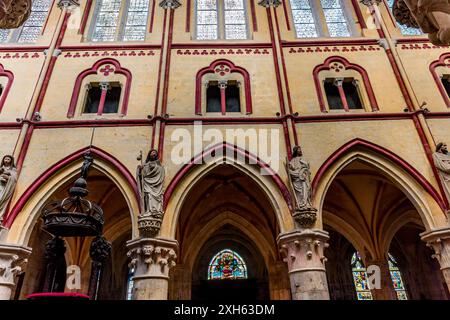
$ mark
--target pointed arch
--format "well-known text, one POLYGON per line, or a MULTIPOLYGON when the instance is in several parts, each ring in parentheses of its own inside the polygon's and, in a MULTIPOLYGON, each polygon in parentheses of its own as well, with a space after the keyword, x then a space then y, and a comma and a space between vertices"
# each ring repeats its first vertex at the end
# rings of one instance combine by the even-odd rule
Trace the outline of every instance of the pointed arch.
MULTIPOLYGON (((20 197, 6 217, 4 223, 5 227, 12 229, 15 227, 19 228, 17 233, 20 238, 18 240, 25 243, 33 228, 36 219, 39 214, 38 210, 47 200, 49 196, 63 184, 76 176, 79 172, 79 162, 85 152, 89 150, 89 146, 71 154, 54 164, 44 172, 35 180, 32 183, 20 197), (33 201, 40 204, 33 207, 32 211, 23 210, 33 201), (51 190, 45 192, 46 187, 51 190), (15 223, 17 219, 21 222, 15 223), (22 227, 17 225, 25 225, 22 227)), ((133 234, 136 234, 133 212, 139 211, 139 199, 136 181, 125 165, 112 155, 97 147, 92 146, 90 150, 95 160, 93 167, 98 169, 114 182, 123 195, 130 209, 133 230, 133 234)))
POLYGON ((187 194, 195 186, 198 181, 216 167, 225 163, 234 167, 248 176, 256 182, 268 198, 276 215, 279 226, 281 231, 290 230, 293 226, 292 217, 290 213, 292 209, 292 200, 289 190, 279 175, 266 163, 248 151, 230 143, 223 142, 208 148, 192 158, 189 163, 185 164, 177 173, 171 181, 165 191, 164 204, 165 214, 161 231, 161 236, 175 237, 176 227, 181 209, 187 194), (235 154, 238 159, 243 159, 247 162, 256 165, 248 165, 236 160, 235 154), (262 175, 254 169, 264 170, 266 174, 262 175), (210 158, 213 160, 208 163, 204 163, 204 158, 210 158), (223 157, 216 157, 217 154, 221 154, 223 157))
POLYGON ((427 202, 418 190, 423 189, 434 200, 436 204, 444 214, 446 206, 441 196, 425 177, 406 161, 391 151, 378 145, 362 139, 356 138, 343 145, 327 159, 319 169, 314 178, 312 183, 314 203, 321 209, 323 205, 328 189, 334 179, 339 173, 343 169, 353 161, 358 160, 368 163, 379 170, 397 184, 400 190, 402 190, 411 201, 419 213, 426 229, 429 229, 436 224, 430 206, 432 204, 427 202))

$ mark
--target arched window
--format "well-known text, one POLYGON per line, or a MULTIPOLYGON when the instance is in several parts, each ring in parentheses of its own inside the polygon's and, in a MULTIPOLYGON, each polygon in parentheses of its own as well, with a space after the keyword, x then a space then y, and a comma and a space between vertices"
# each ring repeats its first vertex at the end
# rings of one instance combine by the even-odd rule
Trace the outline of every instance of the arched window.
POLYGON ((196 0, 196 39, 201 40, 213 40, 224 39, 231 40, 248 39, 248 24, 246 4, 246 0, 196 0))
POLYGON ((147 33, 147 24, 149 13, 149 6, 150 0, 98 0, 94 12, 91 25, 90 36, 90 40, 97 42, 120 41, 144 41, 147 33))
POLYGON ((353 33, 351 25, 351 18, 346 7, 344 0, 290 0, 291 9, 296 32, 298 38, 331 37, 350 37, 353 33))
POLYGON ((245 263, 243 259, 235 252, 229 249, 224 249, 215 255, 212 259, 209 265, 208 272, 208 280, 224 280, 243 279, 247 279, 247 268, 245 263))
MULTIPOLYGON (((373 298, 369 287, 367 275, 366 270, 359 252, 355 252, 352 257, 351 263, 354 282, 358 300, 373 300, 373 298)), ((408 300, 401 274, 396 261, 390 253, 388 253, 388 262, 390 274, 394 289, 396 292, 398 300, 408 300)))
POLYGON ((47 18, 48 12, 52 3, 52 0, 33 0, 32 5, 31 12, 29 17, 22 26, 16 29, 10 30, 4 29, 0 30, 0 42, 4 43, 8 42, 29 43, 35 43, 42 31, 43 27, 47 18))
POLYGON ((408 300, 401 273, 399 269, 396 261, 392 255, 388 253, 388 259, 389 269, 394 288, 396 292, 398 300, 408 300))
MULTIPOLYGON (((403 25, 397 22, 397 25, 399 29, 400 29, 402 34, 407 36, 422 35, 423 33, 420 28, 414 28, 403 25)), ((388 5, 391 12, 393 11, 394 1, 395 0, 386 0, 388 5)))
POLYGON ((358 300, 373 300, 373 298, 368 284, 367 277, 366 269, 361 258, 359 253, 355 252, 352 257, 351 262, 353 278, 358 300))

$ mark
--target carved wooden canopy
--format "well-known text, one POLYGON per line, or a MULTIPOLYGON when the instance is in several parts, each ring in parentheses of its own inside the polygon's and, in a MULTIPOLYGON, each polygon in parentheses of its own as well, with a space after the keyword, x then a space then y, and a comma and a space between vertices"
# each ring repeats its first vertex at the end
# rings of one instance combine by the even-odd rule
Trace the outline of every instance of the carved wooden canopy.
POLYGON ((419 28, 419 25, 406 4, 403 0, 396 0, 394 1, 393 10, 393 14, 395 18, 400 24, 408 26, 408 27, 419 28))
POLYGON ((32 3, 32 0, 0 0, 0 29, 13 29, 18 27, 22 25, 30 15, 32 3))

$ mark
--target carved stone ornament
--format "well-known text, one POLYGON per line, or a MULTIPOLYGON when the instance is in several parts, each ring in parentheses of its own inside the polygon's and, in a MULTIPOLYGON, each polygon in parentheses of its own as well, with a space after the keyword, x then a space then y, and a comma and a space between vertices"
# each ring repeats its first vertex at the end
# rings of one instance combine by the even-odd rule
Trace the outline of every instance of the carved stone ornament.
POLYGON ((104 262, 111 254, 111 252, 112 248, 110 243, 102 236, 98 236, 96 237, 95 237, 91 244, 90 249, 90 256, 93 261, 100 262, 104 262))
POLYGON ((395 0, 393 10, 394 15, 397 21, 410 27, 420 27, 424 33, 428 33, 429 39, 434 45, 441 46, 445 46, 450 45, 450 4, 449 0, 395 0), (407 9, 409 9, 409 15, 407 10, 407 9))
POLYGON ((20 27, 28 18, 31 12, 32 0, 2 0, 0 3, 0 29, 12 29, 20 27))
POLYGON ((271 6, 278 7, 278 6, 283 3, 279 0, 260 0, 262 1, 258 2, 259 5, 265 7, 265 8, 269 8, 271 6))
POLYGON ((178 245, 176 241, 161 239, 153 239, 149 238, 145 239, 140 239, 130 241, 126 244, 130 249, 127 254, 127 255, 130 260, 129 267, 136 269, 135 274, 137 276, 160 277, 158 276, 168 277, 169 269, 175 266, 177 258, 176 250, 178 245))
POLYGON ((62 9, 63 8, 68 8, 79 7, 80 5, 79 1, 77 0, 59 0, 58 5, 58 7, 62 9))
POLYGON ((176 9, 181 6, 181 2, 177 0, 162 0, 158 5, 164 9, 176 9))
POLYGON ((13 289, 15 286, 15 276, 23 272, 26 265, 28 261, 27 259, 31 252, 31 248, 23 247, 15 245, 10 245, 2 244, 0 247, 0 300, 9 300, 13 289))
POLYGON ((426 242, 428 247, 432 248, 434 251, 433 257, 439 262, 440 266, 444 279, 447 285, 450 290, 450 227, 442 228, 433 230, 422 233, 421 236, 422 241, 426 242))
POLYGON ((298 209, 294 210, 293 215, 293 217, 295 221, 300 227, 305 228, 312 228, 315 224, 317 220, 317 209, 313 208, 309 208, 307 209, 302 209, 304 210, 298 209))

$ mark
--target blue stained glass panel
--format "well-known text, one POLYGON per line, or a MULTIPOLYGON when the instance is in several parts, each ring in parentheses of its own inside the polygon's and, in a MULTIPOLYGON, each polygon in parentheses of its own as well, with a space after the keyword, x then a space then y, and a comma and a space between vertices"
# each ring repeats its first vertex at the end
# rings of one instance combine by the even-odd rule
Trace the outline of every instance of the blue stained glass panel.
POLYGON ((247 277, 247 268, 245 263, 241 256, 237 253, 229 249, 224 249, 214 256, 211 260, 208 270, 208 280, 223 280, 246 279, 247 277))

